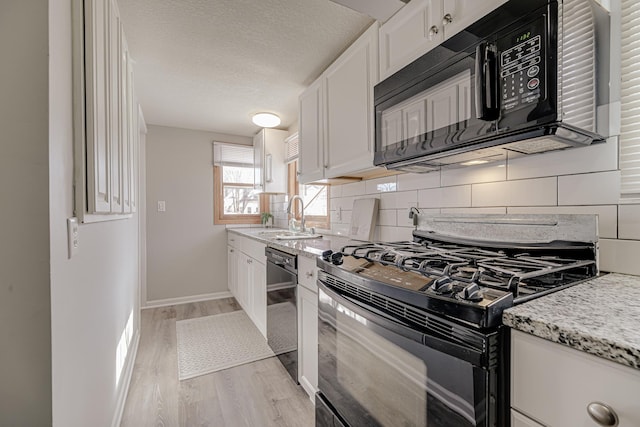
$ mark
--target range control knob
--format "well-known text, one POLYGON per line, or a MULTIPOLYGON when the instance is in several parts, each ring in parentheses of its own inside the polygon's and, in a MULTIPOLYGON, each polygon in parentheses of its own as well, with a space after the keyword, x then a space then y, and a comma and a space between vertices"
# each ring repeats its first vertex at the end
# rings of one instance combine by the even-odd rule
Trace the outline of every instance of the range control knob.
POLYGON ((327 251, 323 251, 321 256, 324 261, 330 262, 331 256, 333 252, 332 250, 325 250, 327 251))
POLYGON ((456 295, 461 299, 474 302, 479 302, 484 298, 481 294, 480 288, 477 283, 474 282, 467 286, 460 292, 456 295))
POLYGON ((448 276, 444 276, 435 280, 431 286, 430 289, 435 292, 439 294, 449 293, 453 290, 452 281, 448 276))
POLYGON ((331 263, 335 265, 341 265, 343 262, 343 256, 341 252, 336 252, 331 255, 331 263))

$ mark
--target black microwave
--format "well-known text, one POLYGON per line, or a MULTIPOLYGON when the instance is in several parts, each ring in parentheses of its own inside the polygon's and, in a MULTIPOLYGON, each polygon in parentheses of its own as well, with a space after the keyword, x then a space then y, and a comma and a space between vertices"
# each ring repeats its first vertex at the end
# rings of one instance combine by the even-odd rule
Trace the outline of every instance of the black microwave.
POLYGON ((569 0, 559 1, 537 0, 511 0, 376 85, 374 89, 375 119, 375 165, 412 172, 425 172, 448 166, 482 163, 512 157, 592 144, 605 141, 606 127, 597 128, 598 114, 606 116, 609 99, 609 14, 594 0, 569 0))

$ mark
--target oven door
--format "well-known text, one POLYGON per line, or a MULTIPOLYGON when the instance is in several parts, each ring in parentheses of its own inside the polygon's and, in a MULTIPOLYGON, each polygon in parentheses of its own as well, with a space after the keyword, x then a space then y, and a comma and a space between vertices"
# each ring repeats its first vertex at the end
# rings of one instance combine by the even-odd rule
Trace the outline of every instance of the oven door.
POLYGON ((346 426, 427 426, 434 427, 497 426, 497 369, 482 367, 468 361, 478 358, 478 354, 455 343, 419 332, 378 310, 364 307, 362 303, 341 295, 319 282, 319 398, 329 403, 322 406, 326 410, 318 419, 318 427, 322 426, 322 419, 327 419, 326 407, 332 408, 335 417, 346 426))

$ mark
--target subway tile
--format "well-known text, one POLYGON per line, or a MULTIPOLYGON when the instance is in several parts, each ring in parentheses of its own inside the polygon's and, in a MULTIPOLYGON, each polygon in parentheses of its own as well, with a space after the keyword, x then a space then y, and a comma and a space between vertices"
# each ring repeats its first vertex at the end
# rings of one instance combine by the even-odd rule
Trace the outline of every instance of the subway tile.
POLYGON ((349 230, 349 224, 337 223, 333 223, 332 221, 331 225, 331 229, 332 233, 340 235, 347 235, 349 230))
POLYGON ((509 159, 507 165, 507 176, 509 180, 572 174, 616 170, 618 166, 618 146, 617 137, 608 138, 606 143, 595 144, 591 146, 564 150, 509 159))
POLYGON ((397 226, 397 211, 393 209, 391 210, 379 210, 378 215, 378 225, 383 226, 397 226))
POLYGON ((399 209, 406 208, 417 205, 417 191, 400 191, 396 192, 382 193, 380 199, 380 209, 399 209))
POLYGON ((444 214, 506 214, 506 207, 485 207, 475 208, 471 208, 443 208, 441 213, 444 214))
POLYGON ((412 237, 413 228, 405 227, 391 227, 381 226, 379 228, 380 236, 379 241, 400 241, 411 240, 413 236, 412 237))
POLYGON ((640 264, 638 261, 638 254, 640 254, 640 240, 599 239, 599 265, 601 271, 613 272, 636 275, 640 275, 640 264))
POLYGON ((550 177, 548 178, 543 178, 524 180, 474 184, 472 186, 472 207, 478 207, 501 206, 524 206, 557 205, 557 177, 550 177))
POLYGON ((342 197, 342 189, 343 185, 330 185, 329 190, 329 197, 332 198, 342 197))
POLYGON ((506 211, 510 214, 598 214, 598 233, 600 238, 611 238, 615 239, 617 236, 617 207, 614 205, 600 205, 598 206, 559 206, 537 207, 509 207, 506 211))
POLYGON ((418 193, 418 208, 437 208, 460 207, 471 207, 471 185, 463 185, 465 186, 460 186, 420 190, 418 193))
POLYGON ((640 240, 640 205, 636 204, 634 205, 620 205, 618 212, 619 215, 618 220, 619 239, 627 239, 640 240))
POLYGON ((374 179, 364 181, 365 183, 366 194, 375 194, 379 193, 396 191, 397 187, 396 176, 390 176, 374 179))
POLYGON ((397 175, 397 190, 400 191, 415 190, 440 187, 440 171, 419 174, 410 173, 397 175))
POLYGON ((506 161, 494 162, 489 164, 441 170, 441 183, 443 187, 477 183, 501 181, 506 180, 506 161))
POLYGON ((366 189, 366 185, 365 181, 360 181, 356 182, 342 185, 342 197, 352 196, 356 196, 365 194, 366 189))
MULTIPOLYGON (((413 227, 413 219, 409 218, 409 208, 405 209, 397 209, 397 225, 407 227, 413 227)), ((419 215, 439 215, 441 210, 437 208, 433 209, 419 208, 419 215)))
POLYGON ((620 171, 603 172, 563 176, 558 177, 558 205, 579 205, 618 204, 620 193, 620 171))

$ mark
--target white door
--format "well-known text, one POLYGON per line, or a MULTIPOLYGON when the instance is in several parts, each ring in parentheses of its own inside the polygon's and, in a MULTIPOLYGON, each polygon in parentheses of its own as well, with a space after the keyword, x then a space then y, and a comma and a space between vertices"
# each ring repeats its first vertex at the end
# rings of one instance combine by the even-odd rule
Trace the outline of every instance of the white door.
POLYGON ((484 1, 472 0, 443 0, 442 23, 446 39, 461 31, 479 19, 506 2, 508 0, 488 0, 484 1))
POLYGON ((299 342, 299 380, 301 385, 312 399, 317 390, 318 376, 318 307, 317 294, 300 285, 297 288, 298 296, 297 300, 298 318, 298 323, 300 326, 298 330, 299 342))

